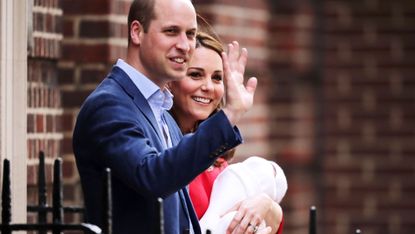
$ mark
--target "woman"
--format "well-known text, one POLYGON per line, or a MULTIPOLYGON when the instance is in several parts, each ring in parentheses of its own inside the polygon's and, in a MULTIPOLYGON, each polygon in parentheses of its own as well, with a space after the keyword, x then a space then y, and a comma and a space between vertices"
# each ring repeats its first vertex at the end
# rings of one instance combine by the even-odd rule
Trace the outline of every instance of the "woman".
MULTIPOLYGON (((221 54, 224 50, 220 41, 210 34, 199 32, 197 36, 197 43, 195 52, 190 61, 186 77, 179 81, 170 83, 170 89, 174 96, 174 103, 171 113, 176 120, 181 130, 185 134, 195 131, 199 123, 207 118, 219 108, 220 108, 224 93, 224 89, 223 78, 224 74, 221 54)), ((236 204, 230 211, 234 210, 237 211, 229 225, 228 232, 231 233, 236 228, 239 233, 275 233, 281 231, 282 212, 280 206, 265 193, 264 192, 236 204), (269 227, 261 229, 258 228, 264 219, 269 227)), ((203 216, 208 207, 210 196, 212 189, 213 183, 220 172, 227 167, 227 160, 231 159, 234 152, 232 151, 218 159, 214 165, 195 179, 190 185, 190 195, 199 219, 203 216)), ((201 223, 203 231, 203 223, 201 223)))

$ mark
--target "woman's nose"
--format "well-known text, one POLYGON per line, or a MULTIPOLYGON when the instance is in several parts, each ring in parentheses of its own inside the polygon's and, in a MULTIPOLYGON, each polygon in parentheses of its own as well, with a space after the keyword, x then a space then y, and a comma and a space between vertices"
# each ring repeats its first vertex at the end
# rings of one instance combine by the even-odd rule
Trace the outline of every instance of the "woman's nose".
POLYGON ((208 91, 213 90, 213 84, 211 80, 210 79, 206 79, 202 85, 202 87, 201 85, 202 90, 208 91))

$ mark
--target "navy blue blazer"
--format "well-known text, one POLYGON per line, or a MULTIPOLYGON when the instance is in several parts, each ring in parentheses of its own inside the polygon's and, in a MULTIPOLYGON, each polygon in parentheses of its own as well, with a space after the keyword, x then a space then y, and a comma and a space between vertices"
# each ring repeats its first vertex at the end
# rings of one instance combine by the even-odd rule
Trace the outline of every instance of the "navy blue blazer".
POLYGON ((109 74, 84 102, 78 115, 73 135, 73 147, 82 186, 88 222, 102 226, 103 200, 102 194, 103 188, 103 177, 104 168, 108 167, 112 170, 113 234, 155 233, 157 225, 156 200, 159 196, 164 199, 164 226, 166 234, 182 234, 184 230, 189 229, 189 219, 196 233, 200 233, 200 228, 185 186, 200 173, 209 167, 219 155, 241 143, 242 139, 237 128, 231 126, 223 111, 219 112, 200 125, 196 133, 183 136, 174 120, 168 113, 164 113, 174 147, 165 150, 162 141, 162 135, 148 103, 124 71, 115 66, 109 74))

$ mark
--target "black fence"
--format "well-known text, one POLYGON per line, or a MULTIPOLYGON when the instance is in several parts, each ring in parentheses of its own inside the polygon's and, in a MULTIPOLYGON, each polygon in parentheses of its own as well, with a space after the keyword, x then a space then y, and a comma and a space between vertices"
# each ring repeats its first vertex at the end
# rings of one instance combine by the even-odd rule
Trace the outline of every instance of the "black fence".
POLYGON ((4 158, 3 165, 3 176, 2 199, 2 218, 0 226, 0 230, 2 234, 9 234, 15 231, 36 231, 40 234, 46 234, 48 230, 55 234, 59 234, 67 230, 78 231, 85 233, 97 234, 98 233, 112 234, 112 221, 111 177, 111 173, 108 168, 105 172, 105 181, 103 191, 105 198, 104 204, 105 210, 103 216, 104 224, 102 228, 89 223, 67 224, 63 222, 64 213, 84 213, 84 208, 80 207, 71 207, 63 206, 62 179, 62 160, 58 159, 54 160, 52 206, 47 205, 47 193, 45 177, 45 157, 43 152, 39 152, 38 182, 38 205, 28 205, 26 210, 30 213, 37 213, 37 223, 27 223, 23 224, 17 223, 12 223, 10 177, 10 161, 4 158), (48 222, 48 214, 52 213, 52 222, 48 222))
MULTIPOLYGON (((309 219, 309 234, 317 234, 317 211, 315 206, 311 206, 310 208, 309 219)), ((360 229, 356 229, 354 233, 356 234, 360 234, 362 233, 360 229)))
MULTIPOLYGON (((36 231, 40 234, 46 234, 49 230, 54 234, 59 234, 66 230, 79 231, 90 234, 112 234, 112 208, 111 185, 111 173, 109 168, 105 170, 103 194, 104 194, 103 206, 105 211, 102 217, 104 226, 101 228, 92 224, 84 222, 77 224, 64 224, 63 219, 65 213, 78 213, 82 214, 85 220, 84 207, 77 207, 63 206, 62 179, 62 159, 55 159, 54 163, 53 178, 53 184, 52 207, 47 204, 47 195, 45 171, 45 157, 43 152, 39 152, 38 182, 38 205, 27 205, 27 212, 37 214, 37 223, 25 223, 27 224, 12 223, 11 205, 10 162, 7 158, 3 160, 3 170, 2 205, 2 217, 0 225, 0 230, 2 234, 10 234, 14 231, 36 231), (52 212, 52 222, 48 222, 48 214, 52 212)), ((309 234, 317 234, 317 213, 315 205, 310 207, 309 234)), ((164 234, 164 223, 162 199, 159 197, 157 210, 159 215, 157 218, 159 220, 156 234, 164 234)), ((360 229, 356 229, 354 234, 362 234, 360 229)), ((187 229, 183 234, 190 233, 187 229)), ((210 234, 209 229, 205 234, 210 234)))

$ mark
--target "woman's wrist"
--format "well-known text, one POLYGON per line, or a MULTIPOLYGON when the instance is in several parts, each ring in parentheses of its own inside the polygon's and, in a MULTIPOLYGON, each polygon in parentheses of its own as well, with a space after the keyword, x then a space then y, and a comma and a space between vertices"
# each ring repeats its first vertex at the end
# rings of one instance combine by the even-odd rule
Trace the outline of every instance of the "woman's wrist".
POLYGON ((270 233, 277 233, 279 227, 282 220, 282 209, 278 203, 272 200, 271 201, 270 208, 265 218, 265 222, 267 223, 267 226, 269 226, 272 228, 272 232, 270 233))

